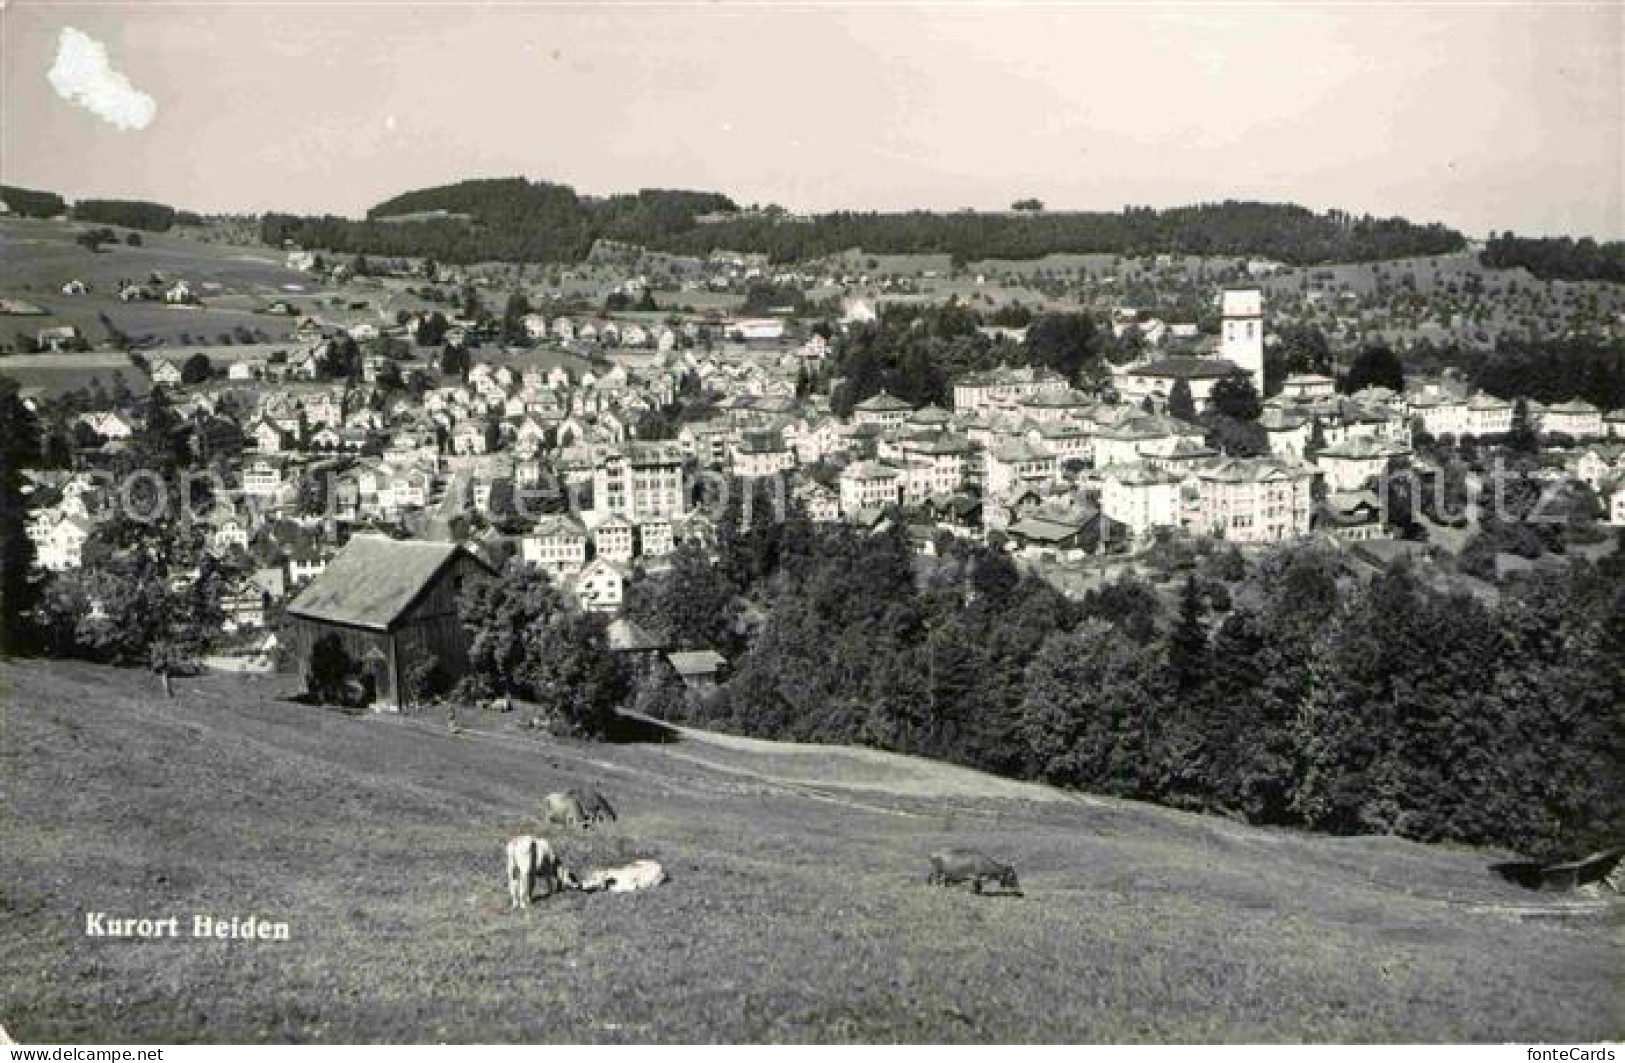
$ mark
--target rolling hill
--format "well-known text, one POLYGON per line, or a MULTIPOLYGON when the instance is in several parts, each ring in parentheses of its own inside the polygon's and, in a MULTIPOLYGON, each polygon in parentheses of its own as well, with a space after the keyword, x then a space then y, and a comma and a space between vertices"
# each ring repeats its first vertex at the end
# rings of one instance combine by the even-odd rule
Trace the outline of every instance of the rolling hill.
POLYGON ((871 750, 785 745, 689 732, 661 741, 604 745, 536 737, 507 716, 474 716, 457 736, 432 717, 346 716, 284 700, 286 677, 186 680, 165 700, 150 676, 72 663, 28 661, 0 665, 0 849, 0 1022, 19 1041, 920 1041, 1591 1041, 1622 1037, 1620 906, 1596 899, 1526 893, 1486 871, 1497 854, 1375 838, 1337 839, 1271 831, 1125 802, 1085 797, 871 750), (563 894, 523 913, 507 910, 501 845, 522 829, 548 834, 571 867, 649 856, 664 861, 674 880, 647 894, 563 894), (118 941, 85 936, 87 911, 135 916, 256 915, 290 923, 291 941, 118 941), (926 853, 949 842, 974 846, 1017 863, 1025 896, 983 897, 923 885, 926 853), (539 829, 541 795, 579 782, 599 785, 620 808, 620 822, 587 835, 539 829))

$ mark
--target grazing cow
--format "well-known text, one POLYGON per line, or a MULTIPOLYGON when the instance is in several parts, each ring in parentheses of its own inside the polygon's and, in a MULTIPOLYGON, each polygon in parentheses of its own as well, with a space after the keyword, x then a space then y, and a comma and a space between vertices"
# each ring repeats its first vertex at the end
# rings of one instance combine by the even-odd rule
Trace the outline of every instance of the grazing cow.
POLYGON ((591 788, 566 790, 567 795, 574 797, 582 810, 584 815, 589 822, 604 820, 615 821, 618 817, 614 809, 598 790, 591 788))
POLYGON ((536 882, 541 881, 544 897, 563 887, 558 860, 547 840, 529 835, 522 835, 509 840, 506 849, 508 882, 512 908, 529 908, 536 882))
POLYGON ((994 881, 1006 889, 1019 892, 1019 884, 1014 868, 973 850, 953 848, 930 855, 931 870, 927 879, 930 884, 946 886, 970 881, 974 893, 980 894, 985 881, 994 881))
POLYGON ((543 819, 548 822, 565 826, 585 828, 589 825, 589 818, 582 804, 573 791, 548 793, 543 802, 543 819))
POLYGON ((604 869, 595 869, 580 881, 578 888, 585 891, 607 890, 611 892, 628 892, 655 887, 670 880, 661 864, 644 858, 619 867, 604 869))

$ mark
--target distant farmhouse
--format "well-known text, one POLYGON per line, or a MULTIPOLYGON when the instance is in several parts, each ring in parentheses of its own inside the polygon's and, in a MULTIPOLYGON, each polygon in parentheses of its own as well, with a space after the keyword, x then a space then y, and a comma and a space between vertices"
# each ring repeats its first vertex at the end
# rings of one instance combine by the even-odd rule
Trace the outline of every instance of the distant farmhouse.
POLYGON ((361 665, 363 685, 370 685, 373 706, 380 709, 400 709, 406 700, 402 680, 418 661, 433 661, 450 681, 462 677, 467 667, 468 637, 457 616, 456 597, 464 583, 494 575, 494 571, 475 555, 452 543, 393 540, 375 535, 357 535, 286 609, 288 621, 285 637, 300 673, 309 678, 312 648, 327 635, 337 636, 349 657, 361 665))

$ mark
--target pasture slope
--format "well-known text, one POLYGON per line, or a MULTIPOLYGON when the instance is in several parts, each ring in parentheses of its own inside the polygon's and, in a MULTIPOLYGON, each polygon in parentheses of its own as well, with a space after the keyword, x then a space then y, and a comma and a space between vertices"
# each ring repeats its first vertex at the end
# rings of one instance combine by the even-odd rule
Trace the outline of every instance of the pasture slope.
POLYGON ((0 1022, 20 1041, 898 1041, 1592 1041, 1623 1036, 1619 905, 1522 892, 1485 871, 1498 854, 1377 839, 1331 839, 1268 831, 1126 802, 1082 797, 874 751, 788 746, 689 733, 672 743, 598 745, 541 739, 512 730, 511 718, 475 717, 461 736, 426 718, 350 717, 281 700, 285 678, 202 677, 163 700, 150 676, 71 663, 0 663, 0 849, 0 1022), (547 790, 597 783, 623 815, 592 835, 546 830, 570 867, 649 856, 665 862, 674 881, 646 894, 563 894, 521 914, 508 911, 501 850, 508 835, 540 828, 536 809, 547 790), (133 916, 256 915, 291 923, 292 941, 116 941, 85 936, 87 911, 133 916), (1016 862, 1026 896, 984 897, 923 886, 927 852, 956 841, 1016 862))

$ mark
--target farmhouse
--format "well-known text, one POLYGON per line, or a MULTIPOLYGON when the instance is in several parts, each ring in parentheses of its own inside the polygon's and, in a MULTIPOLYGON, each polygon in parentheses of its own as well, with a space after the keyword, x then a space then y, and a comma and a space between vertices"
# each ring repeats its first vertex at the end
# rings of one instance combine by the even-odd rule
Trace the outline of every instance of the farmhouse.
POLYGON ((470 580, 487 578, 493 572, 483 561, 453 543, 397 541, 374 535, 357 535, 286 609, 288 624, 285 636, 299 668, 308 678, 313 647, 326 636, 336 636, 351 659, 359 663, 364 683, 370 683, 375 707, 397 709, 402 705, 402 679, 418 662, 433 661, 450 680, 460 677, 466 668, 468 637, 457 616, 456 599, 460 588, 470 580))

